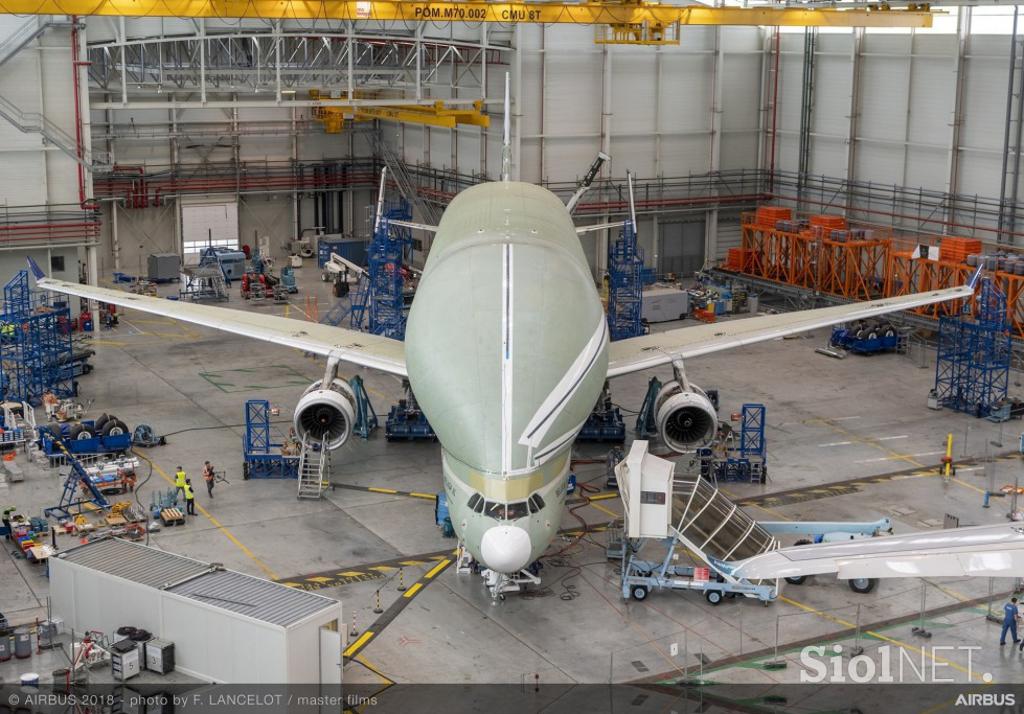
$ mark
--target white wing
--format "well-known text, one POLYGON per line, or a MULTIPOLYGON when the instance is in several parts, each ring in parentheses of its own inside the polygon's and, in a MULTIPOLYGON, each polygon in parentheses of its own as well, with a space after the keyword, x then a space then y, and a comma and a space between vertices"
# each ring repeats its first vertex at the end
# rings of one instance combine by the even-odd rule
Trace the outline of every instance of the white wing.
POLYGON ((903 296, 775 315, 768 315, 714 324, 706 324, 621 340, 610 344, 608 376, 613 377, 671 363, 675 360, 693 357, 773 339, 818 328, 952 299, 969 297, 973 293, 975 280, 970 285, 903 296))
POLYGON ((392 226, 396 226, 429 232, 437 232, 438 226, 427 224, 396 219, 388 219, 388 224, 392 226))
POLYGON ((583 234, 589 232, 620 227, 624 225, 625 221, 618 221, 616 222, 593 224, 580 226, 576 226, 576 234, 583 234))
POLYGON ((403 343, 389 338, 337 327, 264 314, 138 295, 122 291, 73 283, 40 276, 43 272, 33 265, 38 286, 45 289, 121 306, 291 347, 406 377, 406 370, 403 343))
POLYGON ((752 580, 834 573, 841 579, 861 578, 966 576, 979 577, 1018 577, 1024 570, 1024 525, 1013 523, 970 527, 784 548, 732 563, 717 563, 733 576, 752 580))

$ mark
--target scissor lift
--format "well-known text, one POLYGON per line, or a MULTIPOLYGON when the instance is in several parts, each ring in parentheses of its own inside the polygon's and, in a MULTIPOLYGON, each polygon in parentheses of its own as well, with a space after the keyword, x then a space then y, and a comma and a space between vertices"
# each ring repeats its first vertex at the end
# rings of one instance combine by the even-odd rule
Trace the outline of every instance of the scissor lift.
MULTIPOLYGON (((643 600, 654 588, 701 591, 710 604, 717 605, 727 597, 743 596, 758 599, 766 605, 778 596, 781 584, 779 580, 753 582, 735 577, 715 565, 745 559, 781 547, 774 534, 797 534, 811 537, 815 542, 868 537, 891 528, 891 523, 887 517, 873 522, 756 522, 715 486, 697 475, 675 477, 675 463, 648 454, 648 442, 636 440, 628 455, 616 468, 619 492, 624 504, 625 521, 623 531, 610 537, 608 556, 622 558, 621 583, 623 598, 643 600), (646 560, 639 557, 647 540, 660 540, 667 548, 662 560, 646 560), (705 565, 684 566, 673 565, 679 548, 687 550, 695 561, 705 565)), ((872 589, 864 583, 851 581, 851 588, 860 593, 872 589)))

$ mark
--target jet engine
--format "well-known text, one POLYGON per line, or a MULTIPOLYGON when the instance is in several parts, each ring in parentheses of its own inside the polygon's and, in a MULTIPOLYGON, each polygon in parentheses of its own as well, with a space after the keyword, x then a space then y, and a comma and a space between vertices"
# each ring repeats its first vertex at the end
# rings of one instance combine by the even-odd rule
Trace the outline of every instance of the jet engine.
POLYGON ((655 411, 657 428, 661 438, 668 447, 677 452, 683 452, 707 445, 715 436, 718 424, 716 410, 703 390, 691 384, 685 390, 677 380, 664 384, 659 392, 655 401, 655 411))
POLYGON ((347 440, 351 433, 356 411, 356 397, 349 384, 344 380, 335 378, 327 388, 323 387, 323 380, 319 380, 306 389, 296 407, 293 418, 296 434, 301 441, 309 440, 313 443, 321 443, 325 441, 328 449, 333 450, 342 446, 347 440))

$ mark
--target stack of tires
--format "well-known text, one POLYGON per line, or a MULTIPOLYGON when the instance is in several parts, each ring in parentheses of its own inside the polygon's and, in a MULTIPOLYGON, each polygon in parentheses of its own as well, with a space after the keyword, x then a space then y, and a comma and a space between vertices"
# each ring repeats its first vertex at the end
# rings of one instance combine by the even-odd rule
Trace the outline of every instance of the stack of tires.
POLYGON ((77 424, 71 427, 68 433, 68 438, 72 440, 85 439, 89 439, 101 436, 115 436, 128 433, 128 428, 126 424, 115 416, 104 413, 98 418, 94 422, 91 428, 81 424, 77 424))

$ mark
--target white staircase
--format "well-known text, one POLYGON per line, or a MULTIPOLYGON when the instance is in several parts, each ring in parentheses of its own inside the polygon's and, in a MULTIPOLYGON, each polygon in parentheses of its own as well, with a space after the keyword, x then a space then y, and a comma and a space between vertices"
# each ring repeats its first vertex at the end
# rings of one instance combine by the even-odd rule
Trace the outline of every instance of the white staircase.
POLYGON ((417 190, 416 182, 406 171, 404 162, 394 152, 381 137, 379 133, 373 134, 374 149, 387 168, 390 176, 394 180, 400 194, 410 206, 416 209, 424 222, 431 225, 437 225, 441 219, 436 207, 422 198, 417 190))
POLYGON ((316 448, 313 443, 304 440, 298 466, 298 487, 297 498, 302 499, 320 499, 325 488, 329 485, 330 469, 330 453, 325 440, 316 448))
MULTIPOLYGON (((58 125, 38 112, 26 112, 4 97, 0 96, 0 116, 21 132, 40 134, 45 143, 56 147, 86 169, 90 171, 108 167, 111 162, 107 153, 97 151, 87 152, 83 151, 83 155, 79 155, 76 140, 58 125)), ((0 67, 23 49, 50 29, 64 29, 72 27, 70 22, 41 22, 38 17, 32 17, 0 42, 0 67)))
POLYGON ((68 29, 72 27, 71 22, 52 21, 42 22, 40 16, 33 16, 12 33, 6 36, 0 44, 0 67, 32 41, 43 35, 49 29, 68 29))

